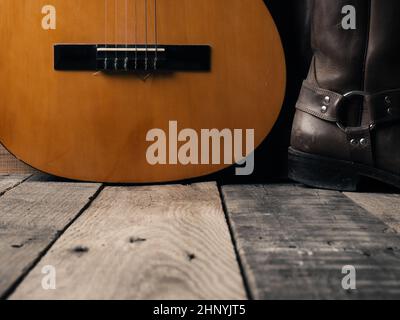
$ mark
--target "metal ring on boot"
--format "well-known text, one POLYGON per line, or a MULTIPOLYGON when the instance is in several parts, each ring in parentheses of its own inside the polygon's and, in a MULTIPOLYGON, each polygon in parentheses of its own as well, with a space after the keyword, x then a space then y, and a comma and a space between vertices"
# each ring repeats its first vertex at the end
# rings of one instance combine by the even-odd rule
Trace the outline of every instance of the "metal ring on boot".
POLYGON ((337 105, 336 110, 336 119, 337 119, 336 123, 339 128, 343 131, 345 132, 346 130, 346 126, 343 125, 340 121, 339 114, 341 107, 345 101, 352 97, 358 96, 361 97, 366 97, 371 95, 367 92, 363 91, 351 91, 344 94, 343 95, 343 99, 340 100, 337 105))

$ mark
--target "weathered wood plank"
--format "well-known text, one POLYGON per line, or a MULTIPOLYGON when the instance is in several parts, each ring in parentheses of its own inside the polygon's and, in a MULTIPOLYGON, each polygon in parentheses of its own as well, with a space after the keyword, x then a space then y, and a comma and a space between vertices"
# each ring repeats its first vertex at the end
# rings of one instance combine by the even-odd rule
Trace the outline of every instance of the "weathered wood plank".
POLYGON ((255 299, 339 299, 400 298, 400 239, 394 231, 388 230, 388 226, 339 192, 315 190, 293 185, 262 185, 232 186, 223 186, 223 192, 230 221, 248 283, 255 299), (346 265, 355 266, 357 273, 357 290, 349 291, 342 289, 342 268, 346 265))
POLYGON ((362 207, 379 218, 390 227, 400 234, 400 194, 384 193, 345 193, 345 195, 362 207))
POLYGON ((24 275, 46 249, 58 236, 78 215, 100 188, 100 184, 76 183, 44 182, 26 181, 0 197, 0 297, 6 297, 13 287, 24 275))
POLYGON ((29 178, 29 175, 1 175, 0 173, 0 196, 4 194, 6 192, 10 190, 21 183, 28 178, 29 178))
POLYGON ((131 187, 106 187, 89 208, 65 233, 55 244, 38 265, 31 272, 12 297, 14 299, 241 299, 246 297, 243 285, 217 188, 214 182, 184 186, 180 185, 131 187), (53 265, 57 270, 57 290, 43 291, 40 286, 43 275, 40 270, 46 265, 53 265))

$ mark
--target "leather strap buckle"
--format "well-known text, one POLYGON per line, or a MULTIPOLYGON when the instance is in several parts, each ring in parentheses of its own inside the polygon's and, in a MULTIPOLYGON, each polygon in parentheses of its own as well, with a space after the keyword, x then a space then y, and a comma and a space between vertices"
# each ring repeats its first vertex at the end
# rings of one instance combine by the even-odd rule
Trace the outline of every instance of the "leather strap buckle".
POLYGON ((372 94, 365 91, 351 91, 344 94, 317 87, 305 80, 295 108, 299 110, 314 116, 322 120, 330 122, 337 125, 344 132, 349 127, 341 120, 342 110, 348 101, 355 97, 360 97, 364 98, 364 110, 361 110, 366 116, 360 129, 365 129, 374 130, 377 126, 387 124, 389 125, 396 122, 400 122, 400 89, 395 89, 383 91, 372 94))
MULTIPOLYGON (((370 96, 370 93, 369 93, 365 91, 360 91, 354 90, 356 91, 351 91, 346 93, 342 95, 342 99, 339 100, 337 105, 336 108, 336 120, 337 118, 336 124, 338 128, 345 132, 346 132, 347 128, 340 120, 339 114, 342 106, 343 106, 345 101, 348 100, 353 97, 361 97, 366 98, 370 96)), ((369 125, 370 130, 371 128, 372 130, 375 126, 374 122, 369 125)))

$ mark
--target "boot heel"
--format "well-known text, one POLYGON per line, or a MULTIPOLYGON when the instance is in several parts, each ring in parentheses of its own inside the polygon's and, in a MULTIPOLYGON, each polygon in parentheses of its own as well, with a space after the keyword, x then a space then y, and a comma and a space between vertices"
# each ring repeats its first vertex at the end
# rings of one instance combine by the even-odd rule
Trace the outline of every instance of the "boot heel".
POLYGON ((290 148, 289 151, 289 178, 295 181, 312 187, 342 191, 356 191, 360 178, 359 174, 356 171, 351 162, 343 161, 309 154, 290 148))

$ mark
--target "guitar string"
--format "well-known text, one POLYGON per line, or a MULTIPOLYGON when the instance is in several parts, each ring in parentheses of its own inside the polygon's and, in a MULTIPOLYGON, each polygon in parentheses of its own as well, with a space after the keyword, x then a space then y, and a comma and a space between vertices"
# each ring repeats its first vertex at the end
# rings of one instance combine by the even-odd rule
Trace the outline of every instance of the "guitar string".
POLYGON ((125 54, 124 69, 127 70, 128 68, 128 0, 125 0, 125 41, 126 49, 125 54))
POLYGON ((105 50, 106 48, 105 54, 104 69, 107 69, 108 58, 107 47, 108 47, 107 45, 108 31, 107 33, 108 17, 108 0, 104 0, 104 4, 105 26, 105 50))
POLYGON ((138 47, 137 40, 137 30, 138 26, 137 15, 137 0, 134 0, 134 34, 135 52, 135 70, 137 69, 138 55, 138 50, 137 52, 138 47))
MULTIPOLYGON (((158 11, 157 0, 154 0, 154 50, 155 54, 154 63, 154 69, 157 69, 158 57, 158 11)), ((138 30, 137 7, 137 0, 133 0, 134 2, 133 8, 134 12, 134 34, 135 56, 135 69, 137 69, 138 55, 138 30)), ((148 42, 148 0, 144 0, 145 6, 144 10, 145 18, 145 70, 148 70, 148 53, 149 49, 148 42)), ((128 40, 128 24, 129 1, 125 0, 125 45, 126 49, 125 56, 125 68, 127 67, 129 43, 128 40)), ((114 47, 118 49, 118 17, 119 11, 118 0, 114 0, 114 43, 115 41, 114 47)), ((105 20, 104 37, 105 41, 104 45, 105 49, 108 48, 108 0, 104 0, 104 22, 105 20)), ((118 69, 118 50, 115 50, 115 56, 114 67, 118 69)), ((108 57, 108 51, 106 50, 105 53, 105 69, 107 69, 108 57)))
MULTIPOLYGON (((114 1, 115 7, 115 27, 114 25, 115 30, 114 30, 115 46, 114 44, 115 49, 117 49, 117 41, 118 37, 117 33, 118 25, 118 0, 116 0, 114 1)), ((114 68, 117 69, 118 67, 118 54, 117 50, 115 50, 115 55, 114 68)))
POLYGON ((158 32, 157 13, 157 0, 154 0, 154 31, 155 49, 154 68, 155 71, 157 69, 158 57, 158 32))
POLYGON ((147 72, 148 62, 148 12, 148 0, 145 0, 145 69, 147 72))

